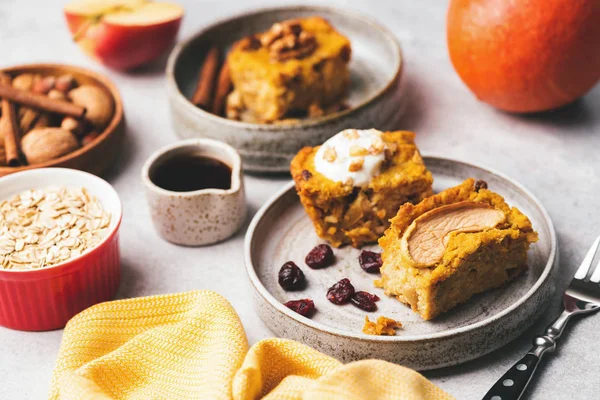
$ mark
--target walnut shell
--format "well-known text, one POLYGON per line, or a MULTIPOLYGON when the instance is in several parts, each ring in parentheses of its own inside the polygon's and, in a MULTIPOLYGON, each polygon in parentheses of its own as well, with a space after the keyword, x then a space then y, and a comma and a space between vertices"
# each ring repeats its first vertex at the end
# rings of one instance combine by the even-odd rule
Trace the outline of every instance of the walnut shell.
POLYGON ((22 151, 30 164, 37 164, 58 158, 72 152, 80 147, 80 144, 72 133, 63 129, 57 128, 39 128, 28 132, 23 138, 21 142, 22 151))
POLYGON ((76 104, 86 108, 87 111, 85 116, 87 120, 91 122, 98 131, 102 132, 111 120, 114 114, 114 102, 112 97, 103 89, 97 86, 91 85, 82 85, 72 90, 68 94, 69 99, 76 104))

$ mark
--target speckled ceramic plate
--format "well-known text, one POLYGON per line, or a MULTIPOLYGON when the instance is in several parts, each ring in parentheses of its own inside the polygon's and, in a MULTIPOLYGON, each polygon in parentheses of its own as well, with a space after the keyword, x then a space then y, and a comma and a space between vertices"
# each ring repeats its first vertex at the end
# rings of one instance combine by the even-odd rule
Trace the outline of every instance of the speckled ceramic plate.
MULTIPOLYGON (((425 321, 403 304, 384 295, 382 290, 374 288, 373 281, 379 275, 367 274, 361 269, 357 260, 360 251, 350 247, 335 249, 336 261, 334 266, 320 270, 312 270, 305 265, 304 257, 316 244, 323 243, 317 236, 299 201, 292 183, 288 184, 256 214, 247 232, 245 250, 247 272, 254 287, 257 310, 264 322, 279 336, 294 339, 312 346, 345 362, 365 358, 380 358, 420 370, 431 369, 458 364, 478 357, 502 346, 515 338, 535 321, 544 309, 554 289, 553 272, 558 259, 556 237, 551 219, 539 201, 521 185, 503 175, 478 166, 439 157, 425 157, 425 162, 434 175, 434 188, 436 192, 455 185, 470 177, 487 180, 490 188, 505 197, 507 202, 523 211, 531 220, 539 235, 539 240, 529 251, 529 271, 504 287, 475 296, 468 302, 431 321, 425 321), (377 312, 367 313, 351 305, 337 306, 326 300, 325 293, 330 286, 344 277, 349 277, 356 289, 376 293, 380 298, 377 312), (281 265, 288 260, 294 261, 305 273, 308 283, 307 289, 300 292, 286 292, 278 285, 277 276, 281 265), (381 337, 366 335, 361 332, 366 314, 372 319, 382 315, 401 321, 405 327, 392 337, 381 337), (286 308, 282 303, 299 298, 312 298, 318 310, 310 320, 286 308)), ((378 250, 377 245, 366 248, 378 250)))
POLYGON ((311 5, 307 6, 289 6, 252 11, 217 22, 178 44, 170 55, 166 71, 167 91, 174 130, 182 138, 205 137, 224 141, 236 148, 242 157, 245 170, 257 172, 286 172, 293 157, 302 147, 319 145, 338 132, 349 127, 368 129, 375 126, 382 130, 396 128, 408 100, 402 76, 403 60, 399 45, 393 33, 365 16, 344 10, 311 5), (189 101, 197 82, 198 70, 210 46, 219 46, 225 53, 236 39, 267 30, 274 22, 317 15, 327 18, 335 28, 350 39, 352 48, 352 58, 349 65, 351 82, 346 102, 350 109, 318 118, 303 119, 296 123, 276 124, 255 124, 226 119, 201 110, 189 101))

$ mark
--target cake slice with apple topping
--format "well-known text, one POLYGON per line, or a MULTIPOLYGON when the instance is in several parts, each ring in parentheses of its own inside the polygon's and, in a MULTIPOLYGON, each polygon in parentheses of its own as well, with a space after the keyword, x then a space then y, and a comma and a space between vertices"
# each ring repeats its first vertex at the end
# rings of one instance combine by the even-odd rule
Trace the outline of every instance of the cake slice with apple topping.
POLYGON ((460 185, 446 190, 425 199, 416 205, 406 204, 401 207, 379 243, 383 250, 382 256, 381 279, 376 281, 376 285, 384 288, 385 293, 409 305, 425 319, 429 320, 468 300, 475 294, 501 286, 527 269, 527 252, 531 243, 537 241, 537 233, 533 230, 530 220, 516 208, 510 207, 500 195, 487 189, 485 182, 468 179, 460 185))

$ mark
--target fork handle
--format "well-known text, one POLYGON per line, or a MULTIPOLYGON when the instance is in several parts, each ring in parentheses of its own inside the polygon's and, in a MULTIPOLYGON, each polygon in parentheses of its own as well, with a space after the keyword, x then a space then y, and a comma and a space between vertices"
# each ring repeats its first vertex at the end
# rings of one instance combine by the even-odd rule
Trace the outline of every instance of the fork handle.
POLYGON ((539 363, 543 356, 547 352, 553 352, 556 348, 556 340, 562 335, 563 331, 573 312, 565 310, 546 330, 546 334, 536 337, 533 342, 534 347, 520 360, 511 367, 494 385, 483 398, 482 400, 519 400, 523 394, 536 370, 539 363))
POLYGON ((532 353, 528 353, 520 360, 511 367, 494 385, 483 398, 483 400, 516 400, 520 399, 531 379, 541 359, 541 358, 532 353))

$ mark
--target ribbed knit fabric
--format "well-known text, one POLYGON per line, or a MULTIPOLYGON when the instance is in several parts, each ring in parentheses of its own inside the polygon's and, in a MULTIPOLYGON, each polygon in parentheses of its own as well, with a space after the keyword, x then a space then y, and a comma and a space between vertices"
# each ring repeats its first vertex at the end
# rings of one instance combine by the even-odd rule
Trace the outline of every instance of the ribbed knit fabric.
POLYGON ((185 293, 137 298, 103 303, 89 308, 73 318, 66 326, 53 378, 50 400, 176 399, 293 400, 324 399, 443 400, 452 398, 415 371, 379 360, 366 360, 343 365, 338 361, 298 342, 282 339, 268 339, 258 342, 248 350, 247 340, 241 322, 232 307, 222 296, 210 291, 196 291, 185 293))

